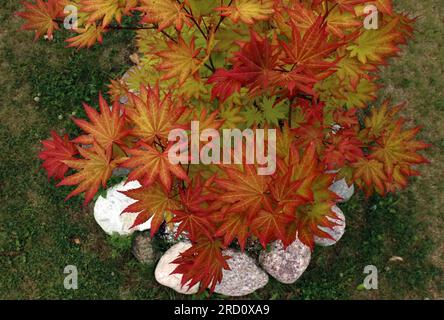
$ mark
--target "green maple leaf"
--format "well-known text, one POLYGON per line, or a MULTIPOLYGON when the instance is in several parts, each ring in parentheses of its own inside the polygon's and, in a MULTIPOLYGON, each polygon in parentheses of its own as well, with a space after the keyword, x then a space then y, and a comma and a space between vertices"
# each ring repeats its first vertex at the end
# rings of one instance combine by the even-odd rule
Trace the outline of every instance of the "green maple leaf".
POLYGON ((269 97, 264 97, 262 100, 261 107, 263 114, 264 120, 269 124, 273 125, 277 127, 279 124, 279 120, 287 119, 289 108, 287 104, 283 101, 276 103, 276 97, 267 98, 269 97))
POLYGON ((255 124, 259 125, 263 125, 264 121, 265 121, 263 113, 255 107, 253 106, 249 106, 242 112, 242 116, 245 118, 246 124, 246 128, 251 127, 255 124))
POLYGON ((248 106, 245 111, 242 112, 242 116, 245 118, 247 127, 250 127, 255 124, 261 126, 262 126, 266 123, 275 126, 279 126, 279 120, 287 119, 288 115, 289 108, 287 104, 283 101, 276 103, 276 97, 262 97, 255 106, 248 106))

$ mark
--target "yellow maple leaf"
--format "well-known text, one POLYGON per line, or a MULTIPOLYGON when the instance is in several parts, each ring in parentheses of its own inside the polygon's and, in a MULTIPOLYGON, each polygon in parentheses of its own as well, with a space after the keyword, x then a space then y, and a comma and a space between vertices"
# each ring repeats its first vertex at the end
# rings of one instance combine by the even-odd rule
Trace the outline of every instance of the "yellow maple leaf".
POLYGON ((165 80, 177 77, 179 84, 183 84, 189 76, 195 74, 198 69, 202 65, 202 61, 197 58, 200 50, 195 48, 195 42, 193 37, 189 45, 180 37, 177 42, 168 42, 169 49, 164 51, 158 52, 157 55, 162 58, 162 63, 158 67, 159 70, 166 71, 161 80, 165 80))
POLYGON ((92 24, 84 28, 80 28, 75 31, 80 35, 65 40, 70 43, 67 47, 74 47, 81 48, 85 47, 89 48, 97 42, 101 43, 103 40, 102 34, 105 32, 105 28, 103 26, 99 26, 92 24))
POLYGON ((145 15, 142 22, 150 23, 154 23, 158 24, 158 30, 162 30, 170 26, 174 25, 177 30, 181 30, 184 24, 191 26, 192 24, 189 18, 189 14, 183 8, 184 4, 181 4, 173 0, 141 0, 141 5, 139 8, 145 15))
POLYGON ((122 15, 129 13, 130 10, 137 5, 138 0, 81 0, 81 10, 89 14, 88 22, 91 23, 95 22, 98 20, 102 19, 102 26, 104 27, 110 24, 114 18, 119 24, 121 21, 122 15))
POLYGON ((261 20, 266 20, 276 11, 273 9, 274 1, 272 0, 234 0, 232 4, 228 6, 222 6, 214 10, 221 11, 221 16, 228 16, 235 24, 240 20, 247 24, 252 24, 256 21, 261 20))
POLYGON ((401 35, 396 29, 400 19, 397 17, 381 28, 376 30, 366 30, 355 40, 353 44, 347 47, 350 52, 351 58, 356 56, 361 63, 366 64, 369 62, 379 63, 383 63, 384 59, 397 53, 399 49, 396 45, 396 41, 401 35))

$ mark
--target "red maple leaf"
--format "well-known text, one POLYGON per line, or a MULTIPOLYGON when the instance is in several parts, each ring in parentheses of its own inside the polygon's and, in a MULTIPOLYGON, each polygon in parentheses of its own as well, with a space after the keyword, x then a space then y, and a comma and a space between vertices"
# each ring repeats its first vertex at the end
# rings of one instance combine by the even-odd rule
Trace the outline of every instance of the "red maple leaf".
POLYGON ((98 191, 100 186, 105 187, 108 180, 111 176, 113 170, 118 164, 119 162, 111 159, 111 154, 102 149, 98 144, 94 143, 91 148, 85 149, 86 148, 77 147, 80 154, 84 159, 63 160, 63 162, 68 166, 78 171, 78 172, 63 179, 57 186, 64 186, 79 185, 66 197, 68 199, 83 192, 85 193, 85 198, 84 203, 85 205, 92 200, 94 196, 98 191))
POLYGON ((53 177, 56 179, 62 179, 65 175, 69 168, 64 162, 66 160, 74 160, 73 156, 77 154, 78 152, 73 143, 69 141, 68 135, 64 134, 63 138, 58 135, 55 131, 51 131, 52 139, 42 141, 44 149, 39 153, 39 158, 44 160, 42 166, 47 172, 48 178, 53 177))
POLYGON ((138 214, 132 227, 134 227, 144 223, 152 217, 151 226, 151 237, 155 234, 165 219, 165 214, 179 208, 178 202, 171 197, 159 184, 155 184, 149 187, 143 187, 126 191, 120 191, 120 192, 137 201, 126 208, 121 214, 134 213, 138 213, 138 214))
POLYGON ((332 135, 328 141, 328 144, 325 150, 324 158, 324 162, 326 165, 328 170, 332 170, 339 169, 345 166, 347 162, 349 163, 353 163, 357 161, 364 156, 362 149, 363 144, 355 135, 353 131, 347 130, 341 130, 340 132, 332 135))
POLYGON ((285 241, 286 237, 286 226, 294 219, 289 215, 284 214, 279 210, 271 211, 265 210, 261 210, 257 215, 251 222, 251 227, 253 234, 257 237, 264 248, 266 248, 267 244, 275 240, 281 240, 285 241))
POLYGON ((184 181, 189 181, 187 174, 180 164, 172 164, 169 160, 168 155, 171 145, 162 152, 159 151, 155 148, 141 141, 138 148, 129 149, 128 152, 131 157, 121 164, 125 167, 134 169, 128 176, 129 181, 138 180, 145 186, 151 186, 158 178, 167 191, 171 190, 173 179, 172 175, 184 181))
POLYGON ((276 49, 267 38, 262 38, 255 32, 251 30, 251 38, 249 42, 241 43, 241 49, 235 55, 232 60, 233 64, 233 68, 228 71, 217 70, 215 74, 209 78, 209 83, 216 83, 213 89, 212 96, 225 100, 228 95, 239 90, 239 85, 246 86, 251 94, 258 94, 271 87, 272 83, 271 79, 275 78, 274 74, 277 72, 275 69, 279 54, 276 49), (230 90, 228 86, 233 86, 230 90))
POLYGON ((173 272, 173 274, 182 274, 182 278, 181 282, 182 286, 186 285, 190 288, 199 282, 201 292, 209 288, 212 293, 215 287, 222 279, 223 269, 230 270, 226 260, 230 257, 222 255, 222 249, 223 247, 220 240, 209 239, 205 237, 200 239, 189 249, 182 253, 180 257, 172 262, 179 265, 173 272))
POLYGON ((304 69, 309 71, 309 74, 325 77, 327 75, 325 72, 334 66, 336 62, 327 61, 326 58, 339 47, 345 43, 343 42, 328 43, 328 33, 326 30, 327 27, 322 16, 319 16, 313 23, 309 29, 302 35, 296 24, 292 26, 292 40, 288 43, 280 39, 280 43, 285 53, 285 57, 282 59, 285 63, 300 67, 304 67, 304 69))

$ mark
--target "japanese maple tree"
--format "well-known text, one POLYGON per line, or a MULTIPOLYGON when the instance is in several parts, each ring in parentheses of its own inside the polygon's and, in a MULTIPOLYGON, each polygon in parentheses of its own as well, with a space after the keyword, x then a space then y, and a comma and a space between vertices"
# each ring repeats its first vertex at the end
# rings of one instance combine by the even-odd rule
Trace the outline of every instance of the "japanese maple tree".
POLYGON ((176 262, 184 285, 201 284, 201 290, 214 289, 228 265, 223 250, 236 241, 243 250, 249 238, 258 239, 264 248, 272 241, 281 240, 286 247, 298 238, 313 249, 315 237, 330 238, 319 226, 332 229, 335 225, 330 218, 337 217, 331 207, 340 199, 328 189, 335 179, 345 178, 349 184, 354 183, 369 196, 375 192, 383 195, 406 187, 410 176, 419 175, 416 165, 428 162, 417 152, 429 146, 415 139, 419 128, 405 128, 405 120, 397 114, 402 105, 394 106, 387 100, 379 106, 374 105, 379 90, 378 69, 399 53, 401 45, 406 43, 413 33, 414 20, 395 11, 391 0, 63 0, 26 1, 19 16, 26 20, 23 29, 35 31, 36 38, 45 35, 51 39, 55 31, 63 27, 65 5, 78 7, 77 27, 66 41, 69 47, 90 47, 101 42, 106 33, 119 30, 125 17, 137 14, 137 64, 121 79, 112 79, 109 88, 110 104, 101 95, 98 109, 84 105, 89 120, 72 119, 85 133, 78 137, 59 137, 55 132, 44 142, 40 157, 49 177, 60 180, 59 185, 78 185, 69 196, 83 193, 87 204, 101 186, 105 186, 115 167, 131 168, 128 180, 138 180, 142 187, 124 193, 137 201, 123 212, 138 212, 135 226, 153 217, 151 235, 155 233, 162 223, 177 224, 177 235, 184 234, 193 244, 176 262), (277 130, 277 168, 273 175, 261 176, 256 169, 259 164, 172 164, 167 157, 171 146, 168 136, 173 129, 190 130, 191 121, 200 121, 200 131, 206 129, 261 128, 277 130), (374 5, 378 10, 378 29, 364 29, 365 5, 374 5), (121 103, 123 95, 128 98, 126 103, 121 103))

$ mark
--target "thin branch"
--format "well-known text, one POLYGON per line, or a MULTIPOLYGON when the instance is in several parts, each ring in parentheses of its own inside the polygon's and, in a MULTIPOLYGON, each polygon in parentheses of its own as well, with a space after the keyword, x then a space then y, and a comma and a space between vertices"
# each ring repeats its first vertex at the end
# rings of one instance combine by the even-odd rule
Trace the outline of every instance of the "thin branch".
MULTIPOLYGON (((215 33, 217 31, 221 24, 224 20, 226 17, 227 16, 222 16, 219 21, 215 29, 215 33)), ((231 6, 231 5, 233 1, 234 0, 230 0, 229 5, 228 3, 228 7, 231 6)))

